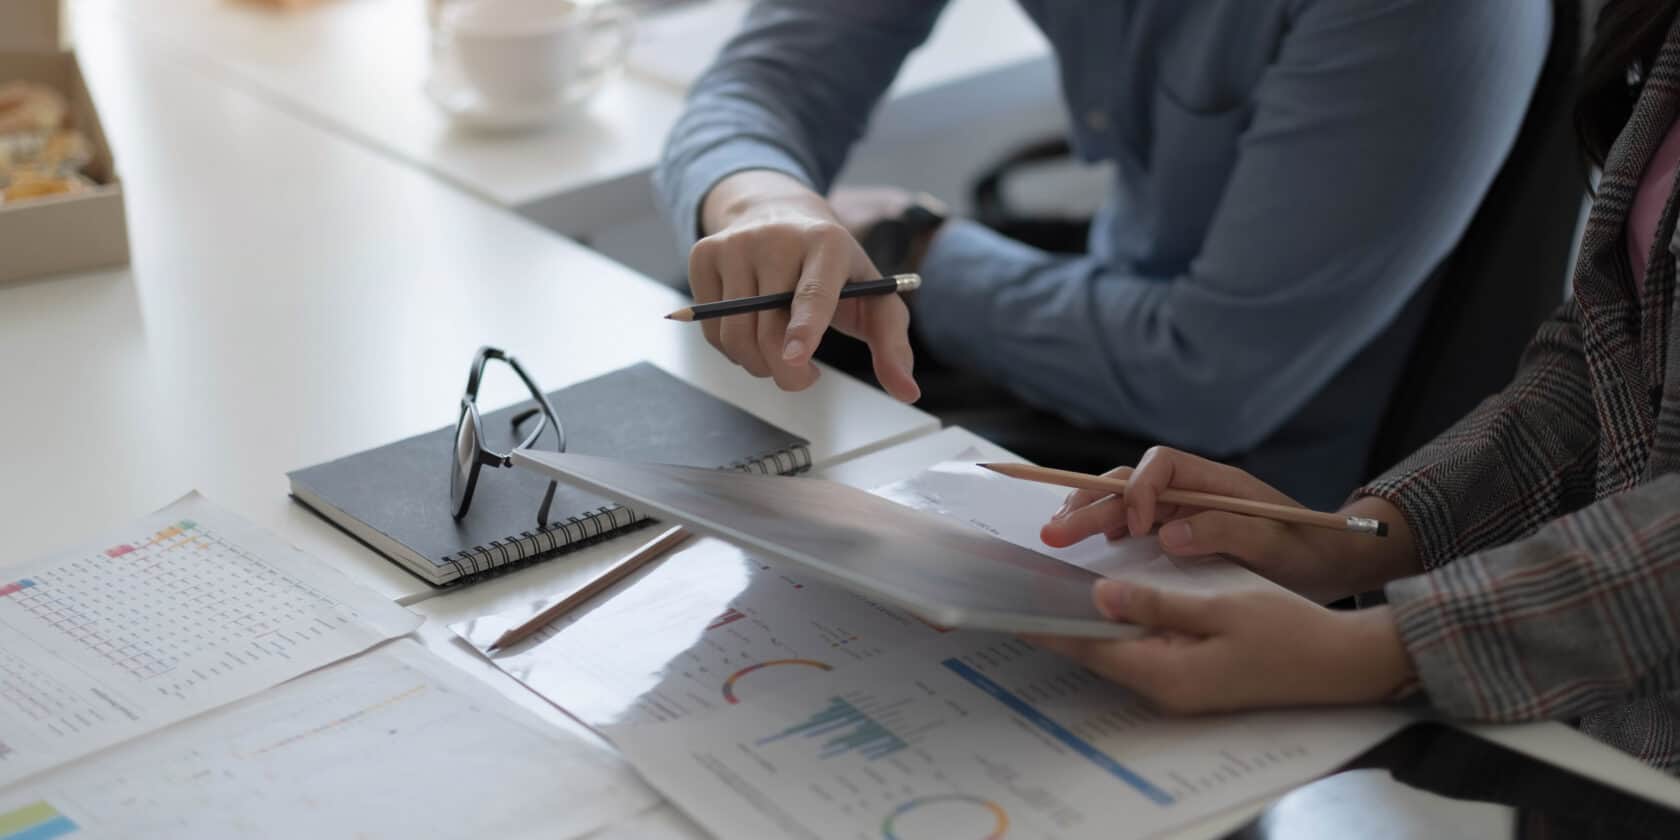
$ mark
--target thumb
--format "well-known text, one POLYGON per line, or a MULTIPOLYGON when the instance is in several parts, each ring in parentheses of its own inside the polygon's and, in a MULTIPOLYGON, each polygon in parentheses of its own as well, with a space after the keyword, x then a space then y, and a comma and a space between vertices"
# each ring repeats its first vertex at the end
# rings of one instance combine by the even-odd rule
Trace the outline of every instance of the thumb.
POLYGON ((1210 599, 1204 596, 1159 589, 1112 579, 1099 580, 1093 590, 1097 608, 1111 620, 1135 624, 1153 629, 1178 631, 1198 636, 1214 635, 1223 627, 1220 617, 1211 607, 1210 599))

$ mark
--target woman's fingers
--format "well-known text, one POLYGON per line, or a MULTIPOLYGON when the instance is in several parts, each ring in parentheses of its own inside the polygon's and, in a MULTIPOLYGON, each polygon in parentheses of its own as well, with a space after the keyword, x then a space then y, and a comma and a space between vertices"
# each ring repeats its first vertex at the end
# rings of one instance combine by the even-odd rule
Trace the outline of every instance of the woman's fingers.
POLYGON ((1172 631, 1197 636, 1215 635, 1225 627, 1224 618, 1215 607, 1218 602, 1212 597, 1150 587, 1112 579, 1097 581, 1092 592, 1097 608, 1112 621, 1132 623, 1152 629, 1172 631))
POLYGON ((1260 501, 1297 506, 1294 501, 1243 470, 1166 447, 1153 447, 1146 454, 1131 477, 1128 490, 1124 497, 1128 512, 1127 523, 1137 532, 1164 518, 1157 511, 1160 495, 1169 489, 1189 490, 1260 501))
POLYGON ((1273 557, 1280 553, 1280 547, 1292 535, 1289 526, 1274 520, 1217 511, 1205 511, 1191 516, 1166 522, 1159 530, 1158 539, 1162 548, 1169 554, 1183 556, 1189 555, 1222 554, 1250 561, 1273 557))
POLYGON ((1174 636, 1153 636, 1133 641, 1103 641, 1062 637, 1033 637, 1024 637, 1034 646, 1061 656, 1109 681, 1137 692, 1168 711, 1183 713, 1198 711, 1211 699, 1199 687, 1196 646, 1200 641, 1174 636))
MULTIPOLYGON (((1067 496, 1061 509, 1057 512, 1058 516, 1077 509, 1086 507, 1099 500, 1112 495, 1105 491, 1079 489, 1074 491, 1067 496)), ((1105 472, 1104 476, 1113 478, 1126 479, 1132 475, 1134 469, 1129 466, 1120 466, 1105 472)))
MULTIPOLYGON (((1102 534, 1112 542, 1134 534, 1127 522, 1127 508, 1119 497, 1109 496, 1079 509, 1068 511, 1058 511, 1058 515, 1041 528, 1040 539, 1047 545, 1058 548, 1070 546, 1097 534, 1102 534)), ((1169 504, 1156 506, 1157 515, 1166 520, 1192 513, 1191 509, 1169 504)), ((1146 530, 1139 535, 1148 535, 1146 530)))
POLYGON ((1128 533, 1125 517, 1126 509, 1120 497, 1109 496, 1096 502, 1065 513, 1061 512, 1041 529, 1041 540, 1053 547, 1066 547, 1099 533, 1117 537, 1128 533))

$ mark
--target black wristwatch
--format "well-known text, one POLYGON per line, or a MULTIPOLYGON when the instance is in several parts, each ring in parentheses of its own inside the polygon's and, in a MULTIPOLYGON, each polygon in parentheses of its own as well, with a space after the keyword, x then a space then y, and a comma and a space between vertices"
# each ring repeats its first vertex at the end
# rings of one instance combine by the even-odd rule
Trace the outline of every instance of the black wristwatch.
POLYGON ((888 275, 916 272, 919 268, 918 264, 930 238, 949 217, 948 206, 926 193, 917 195, 909 207, 897 217, 880 221, 866 231, 861 240, 863 248, 877 269, 888 275))

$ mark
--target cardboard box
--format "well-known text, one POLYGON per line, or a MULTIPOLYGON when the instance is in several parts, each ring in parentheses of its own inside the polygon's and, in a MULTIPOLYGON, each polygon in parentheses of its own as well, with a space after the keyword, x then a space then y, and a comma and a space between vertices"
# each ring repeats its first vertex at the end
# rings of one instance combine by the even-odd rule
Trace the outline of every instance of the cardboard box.
POLYGON ((23 80, 46 84, 66 95, 70 126, 86 135, 94 148, 93 161, 84 173, 99 186, 81 193, 0 205, 0 283, 127 264, 129 252, 122 188, 103 129, 74 52, 60 49, 59 12, 56 0, 0 0, 0 33, 5 33, 0 49, 0 81, 23 80))
POLYGON ((57 51, 62 45, 61 33, 62 13, 58 0, 0 0, 0 51, 48 52, 57 51))

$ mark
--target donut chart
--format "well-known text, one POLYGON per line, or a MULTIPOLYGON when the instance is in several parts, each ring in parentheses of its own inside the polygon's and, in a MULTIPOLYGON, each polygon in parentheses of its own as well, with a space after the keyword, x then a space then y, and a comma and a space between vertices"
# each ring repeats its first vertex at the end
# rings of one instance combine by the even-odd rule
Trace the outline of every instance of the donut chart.
POLYGON ((983 798, 964 794, 944 794, 916 798, 901 804, 883 820, 881 828, 883 840, 916 840, 898 833, 901 820, 914 812, 939 806, 953 807, 976 811, 976 816, 989 815, 992 827, 988 833, 978 836, 984 840, 1002 840, 1009 826, 1008 814, 999 804, 983 798))
POLYGON ((725 681, 722 687, 722 695, 725 701, 730 704, 737 704, 741 701, 734 690, 737 682, 743 677, 756 671, 773 667, 796 666, 815 668, 824 671, 830 671, 834 667, 827 663, 811 659, 777 659, 758 663, 744 667, 730 675, 725 681))

